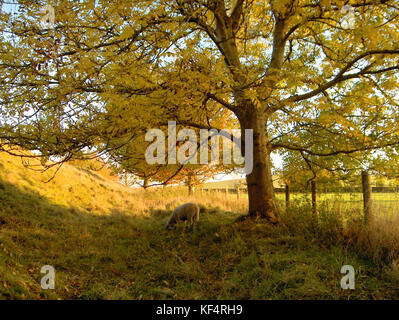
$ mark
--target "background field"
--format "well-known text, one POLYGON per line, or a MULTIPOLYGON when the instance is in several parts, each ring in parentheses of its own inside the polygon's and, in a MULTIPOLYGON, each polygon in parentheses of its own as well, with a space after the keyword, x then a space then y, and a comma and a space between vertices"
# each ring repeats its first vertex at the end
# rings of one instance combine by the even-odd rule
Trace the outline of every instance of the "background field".
POLYGON ((45 183, 53 172, 40 173, 24 168, 19 159, 0 154, 0 298, 7 299, 223 299, 399 299, 398 228, 399 222, 396 216, 380 218, 367 229, 361 223, 361 210, 351 204, 349 209, 338 208, 335 200, 329 196, 321 200, 317 218, 312 216, 309 202, 301 195, 292 196, 292 208, 288 211, 282 210, 282 226, 271 227, 260 220, 236 221, 248 209, 245 196, 237 200, 234 194, 227 196, 213 192, 186 197, 186 189, 166 188, 149 191, 131 190, 100 174, 70 165, 64 165, 52 181, 45 183), (200 225, 191 233, 185 231, 183 225, 170 232, 165 231, 165 223, 173 208, 186 201, 195 201, 201 204, 200 225), (341 265, 352 264, 356 271, 356 290, 341 290, 341 265), (48 264, 54 266, 56 271, 55 290, 42 290, 40 286, 41 267, 48 264))
MULTIPOLYGON (((363 207, 363 194, 361 193, 333 192, 335 193, 318 193, 317 198, 318 204, 325 208, 329 208, 332 210, 343 212, 355 210, 360 212, 363 207)), ((395 217, 399 212, 399 193, 372 193, 373 209, 379 217, 388 216, 395 217)), ((311 206, 311 192, 305 192, 301 193, 295 192, 290 193, 290 201, 298 205, 311 206)), ((222 189, 219 191, 204 191, 204 195, 213 194, 222 199, 227 197, 225 193, 222 189)), ((284 209, 285 203, 285 194, 280 192, 275 194, 281 208, 284 209)), ((248 199, 247 193, 241 191, 239 203, 240 202, 246 203, 248 199)), ((233 193, 228 193, 227 198, 230 201, 237 201, 237 195, 233 193)), ((201 193, 198 190, 199 196, 201 193)))

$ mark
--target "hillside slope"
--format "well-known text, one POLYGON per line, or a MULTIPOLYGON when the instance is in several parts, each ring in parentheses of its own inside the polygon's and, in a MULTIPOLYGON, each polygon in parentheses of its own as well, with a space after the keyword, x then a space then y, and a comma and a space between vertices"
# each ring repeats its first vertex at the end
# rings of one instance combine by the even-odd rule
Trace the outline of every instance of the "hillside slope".
POLYGON ((235 219, 246 210, 245 200, 233 202, 227 199, 219 199, 209 195, 198 199, 181 196, 182 192, 170 189, 143 192, 129 189, 89 171, 82 170, 70 165, 64 165, 52 181, 46 183, 52 172, 42 174, 25 168, 19 159, 0 153, 0 299, 266 299, 375 299, 398 298, 399 281, 393 274, 377 268, 373 263, 339 247, 327 247, 281 228, 274 228, 256 221, 234 223, 235 219), (201 203, 202 210, 199 227, 192 233, 182 232, 182 225, 170 233, 165 230, 164 225, 172 209, 184 201, 196 201, 201 203), (356 271, 356 291, 347 291, 340 289, 340 269, 343 264, 352 264, 356 271), (56 269, 55 290, 44 290, 40 288, 41 268, 45 265, 51 265, 56 269))

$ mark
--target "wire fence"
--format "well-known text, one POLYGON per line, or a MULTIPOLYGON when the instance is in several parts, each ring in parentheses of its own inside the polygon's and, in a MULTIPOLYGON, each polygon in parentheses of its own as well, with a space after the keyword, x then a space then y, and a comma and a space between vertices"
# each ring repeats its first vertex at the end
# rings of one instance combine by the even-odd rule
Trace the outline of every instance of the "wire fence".
MULTIPOLYGON (((318 205, 330 208, 340 211, 363 211, 363 195, 361 186, 354 186, 350 188, 337 188, 333 191, 330 191, 326 188, 321 188, 317 192, 317 199, 318 205)), ((378 214, 382 213, 391 215, 399 213, 399 187, 386 187, 374 186, 372 189, 372 203, 373 211, 378 214)), ((247 188, 197 188, 194 193, 211 194, 230 199, 243 199, 247 198, 247 188)), ((290 191, 290 203, 297 205, 311 205, 312 198, 310 190, 301 191, 290 191)), ((276 198, 282 205, 285 200, 285 188, 275 188, 276 198)))

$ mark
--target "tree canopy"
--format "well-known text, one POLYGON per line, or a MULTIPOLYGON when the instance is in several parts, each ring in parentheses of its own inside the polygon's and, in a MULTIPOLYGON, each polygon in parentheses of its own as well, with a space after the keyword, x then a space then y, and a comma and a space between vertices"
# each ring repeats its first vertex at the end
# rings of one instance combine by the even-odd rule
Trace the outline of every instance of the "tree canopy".
POLYGON ((55 155, 65 160, 80 156, 83 149, 105 154, 118 149, 139 132, 163 126, 171 119, 180 125, 195 128, 223 128, 229 120, 238 128, 253 130, 253 171, 247 175, 250 215, 262 215, 275 224, 279 221, 272 183, 270 153, 276 150, 299 151, 314 158, 380 150, 396 155, 399 138, 398 106, 399 12, 397 1, 381 0, 374 1, 288 0, 255 1, 251 0, 135 1, 61 1, 18 1, 18 12, 3 11, 0 21, 0 133, 1 145, 9 144, 40 152, 43 157, 55 155), (49 4, 54 8, 54 24, 45 29, 40 24, 40 7, 49 4), (343 5, 351 7, 350 24, 343 5))

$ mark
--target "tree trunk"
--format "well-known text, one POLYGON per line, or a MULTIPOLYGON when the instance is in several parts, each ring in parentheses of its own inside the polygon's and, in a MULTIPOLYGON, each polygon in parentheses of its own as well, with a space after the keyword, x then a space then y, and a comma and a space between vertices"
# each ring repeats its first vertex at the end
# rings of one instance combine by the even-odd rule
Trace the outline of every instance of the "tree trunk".
POLYGON ((188 195, 191 196, 192 196, 194 192, 194 189, 191 183, 189 186, 188 184, 188 195))
POLYGON ((362 171, 361 176, 362 174, 362 189, 363 193, 364 211, 364 219, 367 224, 371 219, 372 217, 372 193, 370 181, 370 177, 368 171, 362 171))
POLYGON ((143 180, 143 188, 146 189, 148 188, 149 182, 147 177, 144 177, 143 180))
MULTIPOLYGON (((243 140, 245 136, 245 129, 253 129, 253 153, 252 157, 253 161, 253 168, 252 172, 246 175, 249 204, 249 216, 253 216, 265 218, 271 223, 276 224, 279 222, 279 215, 276 203, 275 194, 272 181, 271 162, 270 156, 271 150, 271 146, 268 139, 266 128, 266 118, 258 111, 253 110, 253 112, 248 112, 247 116, 240 120, 243 140)), ((242 153, 244 153, 244 149, 242 146, 242 153)))
POLYGON ((192 196, 194 192, 194 188, 193 183, 192 175, 190 172, 187 177, 187 181, 188 193, 189 196, 192 196))

